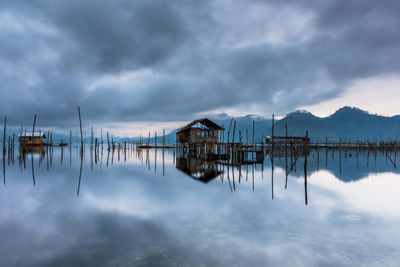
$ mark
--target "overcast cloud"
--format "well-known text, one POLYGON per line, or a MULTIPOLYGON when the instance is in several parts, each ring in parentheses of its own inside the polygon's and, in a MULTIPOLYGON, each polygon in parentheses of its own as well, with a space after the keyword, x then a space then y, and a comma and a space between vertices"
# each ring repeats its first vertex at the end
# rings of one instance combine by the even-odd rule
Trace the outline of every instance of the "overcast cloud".
POLYGON ((400 70, 400 15, 400 2, 393 0, 328 0, 324 1, 296 0, 249 1, 245 0, 225 1, 165 1, 161 0, 129 1, 48 0, 44 1, 3 1, 0 5, 0 78, 1 84, 0 115, 7 115, 11 124, 31 124, 33 114, 38 114, 42 126, 76 127, 76 107, 80 104, 85 119, 99 123, 142 121, 175 121, 190 120, 203 113, 226 110, 246 110, 261 114, 282 113, 338 97, 356 80, 398 74, 400 70))

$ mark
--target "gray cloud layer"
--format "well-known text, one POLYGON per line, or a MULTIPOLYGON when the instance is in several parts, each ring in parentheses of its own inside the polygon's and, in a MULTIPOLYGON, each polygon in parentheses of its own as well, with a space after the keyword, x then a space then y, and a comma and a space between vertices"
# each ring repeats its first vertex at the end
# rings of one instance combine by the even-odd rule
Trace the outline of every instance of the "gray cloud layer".
POLYGON ((400 3, 396 1, 355 0, 297 1, 163 1, 159 0, 141 1, 59 1, 9 1, 0 4, 0 73, 1 86, 0 114, 7 115, 13 124, 31 123, 33 114, 37 113, 43 125, 76 125, 76 106, 80 105, 87 119, 99 122, 119 122, 135 120, 178 120, 191 119, 199 113, 227 108, 250 109, 261 112, 286 112, 301 106, 319 102, 337 96, 355 79, 398 73, 400 69, 400 35, 396 33, 400 27, 400 3))

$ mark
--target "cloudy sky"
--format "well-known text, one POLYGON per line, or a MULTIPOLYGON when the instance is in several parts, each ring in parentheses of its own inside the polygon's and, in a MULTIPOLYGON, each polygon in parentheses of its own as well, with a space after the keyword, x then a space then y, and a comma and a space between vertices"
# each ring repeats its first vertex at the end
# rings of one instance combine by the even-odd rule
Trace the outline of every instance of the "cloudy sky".
POLYGON ((213 0, 179 0, 173 1, 157 0, 135 1, 131 0, 97 1, 48 0, 44 1, 0 1, 0 115, 7 116, 11 125, 31 124, 35 112, 41 126, 62 129, 78 127, 77 106, 81 107, 85 124, 114 129, 126 135, 142 129, 155 128, 170 128, 203 115, 224 112, 233 115, 256 114, 268 117, 273 113, 282 115, 297 109, 306 109, 324 117, 345 104, 387 115, 399 114, 400 60, 400 2, 396 0, 264 0, 213 0))

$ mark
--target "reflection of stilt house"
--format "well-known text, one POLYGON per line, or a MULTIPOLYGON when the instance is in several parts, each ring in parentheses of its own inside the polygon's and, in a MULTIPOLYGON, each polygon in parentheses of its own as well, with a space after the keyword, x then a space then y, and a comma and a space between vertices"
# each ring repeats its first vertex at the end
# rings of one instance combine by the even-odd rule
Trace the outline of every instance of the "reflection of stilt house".
POLYGON ((218 176, 222 173, 219 169, 219 165, 214 161, 206 161, 191 157, 186 158, 177 158, 176 163, 176 168, 182 171, 192 178, 199 181, 206 183, 212 180, 218 176))
POLYGON ((19 142, 20 146, 40 146, 45 145, 44 140, 46 138, 45 134, 41 135, 28 135, 22 136, 24 135, 19 136, 19 142))
POLYGON ((223 131, 225 129, 207 118, 204 118, 193 121, 179 130, 176 134, 176 142, 179 146, 184 148, 193 153, 206 156, 206 155, 215 153, 215 146, 219 141, 219 131, 223 131))

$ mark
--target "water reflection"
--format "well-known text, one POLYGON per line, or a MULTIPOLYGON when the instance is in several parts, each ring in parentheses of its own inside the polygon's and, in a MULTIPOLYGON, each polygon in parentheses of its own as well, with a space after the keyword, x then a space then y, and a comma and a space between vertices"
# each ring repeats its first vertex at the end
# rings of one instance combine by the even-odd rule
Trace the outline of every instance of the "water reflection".
MULTIPOLYGON (((46 169, 49 173, 53 167, 54 155, 54 150, 56 150, 60 165, 64 164, 64 154, 69 153, 69 166, 73 168, 73 161, 77 161, 79 165, 77 195, 79 195, 85 159, 89 157, 90 171, 94 171, 103 166, 103 157, 106 157, 106 167, 115 166, 115 156, 118 164, 137 164, 146 165, 149 172, 153 168, 154 173, 157 173, 157 165, 161 164, 162 175, 166 176, 166 157, 168 165, 172 165, 189 177, 201 182, 208 183, 219 176, 223 182, 226 177, 231 191, 235 191, 238 183, 243 179, 243 173, 245 173, 245 180, 248 181, 250 167, 252 187, 254 192, 254 172, 257 167, 261 170, 260 174, 263 181, 265 167, 270 169, 271 189, 271 196, 274 200, 274 173, 277 167, 285 172, 285 181, 284 188, 287 189, 291 178, 303 178, 304 185, 305 204, 308 204, 307 177, 318 171, 329 171, 338 179, 345 182, 357 181, 369 177, 370 174, 388 172, 399 173, 396 163, 397 159, 397 151, 369 151, 347 150, 343 151, 324 149, 324 153, 319 149, 308 151, 297 151, 300 153, 288 153, 287 149, 274 149, 273 155, 270 150, 266 149, 267 158, 260 160, 240 162, 231 159, 223 160, 206 160, 176 153, 174 149, 141 149, 124 144, 114 144, 104 152, 103 146, 97 145, 86 149, 79 146, 41 147, 19 147, 17 158, 20 170, 24 170, 28 168, 27 162, 29 162, 33 183, 36 185, 35 168, 42 168, 43 161, 46 160, 46 169), (373 160, 373 167, 369 162, 373 160)), ((6 183, 6 168, 14 166, 15 159, 13 151, 2 156, 3 182, 6 183)))
POLYGON ((64 147, 46 147, 38 153, 16 151, 15 161, 6 153, 2 160, 5 185, 0 194, 2 209, 0 213, 0 266, 108 266, 123 265, 156 266, 160 265, 255 266, 397 265, 400 248, 397 241, 400 236, 400 206, 392 204, 399 201, 400 174, 394 164, 398 158, 395 152, 369 151, 351 151, 311 150, 309 154, 290 157, 291 152, 280 151, 270 158, 268 150, 262 163, 248 164, 233 164, 228 161, 202 161, 197 159, 181 157, 172 149, 150 150, 115 144, 109 150, 98 145, 80 150, 80 146, 64 147))
POLYGON ((194 179, 202 182, 207 183, 217 177, 223 173, 220 169, 221 165, 216 161, 208 161, 199 159, 192 157, 181 157, 176 159, 176 168, 182 171, 190 177, 194 179))

